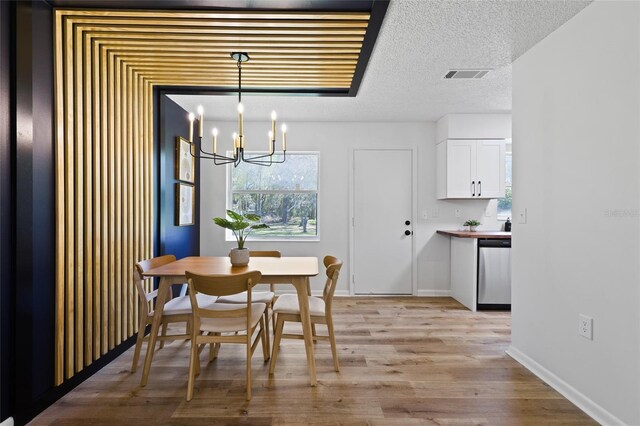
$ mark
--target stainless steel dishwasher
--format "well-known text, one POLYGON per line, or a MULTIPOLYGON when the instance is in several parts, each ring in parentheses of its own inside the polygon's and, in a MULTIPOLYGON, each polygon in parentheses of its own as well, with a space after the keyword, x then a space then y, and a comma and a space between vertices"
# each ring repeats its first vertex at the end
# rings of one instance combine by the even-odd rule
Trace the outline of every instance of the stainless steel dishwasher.
POLYGON ((510 309, 511 305, 511 239, 479 239, 478 244, 478 309, 510 309))

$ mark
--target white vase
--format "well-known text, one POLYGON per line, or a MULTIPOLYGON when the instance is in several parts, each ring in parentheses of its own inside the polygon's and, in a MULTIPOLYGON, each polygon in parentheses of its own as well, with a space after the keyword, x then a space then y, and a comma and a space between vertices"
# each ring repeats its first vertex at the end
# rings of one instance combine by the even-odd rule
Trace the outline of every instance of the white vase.
POLYGON ((469 226, 469 230, 472 232, 475 232, 477 228, 477 226, 469 226))
POLYGON ((245 266, 249 264, 250 257, 250 253, 249 249, 245 248, 241 249, 237 248, 233 248, 230 253, 230 261, 233 266, 245 266))

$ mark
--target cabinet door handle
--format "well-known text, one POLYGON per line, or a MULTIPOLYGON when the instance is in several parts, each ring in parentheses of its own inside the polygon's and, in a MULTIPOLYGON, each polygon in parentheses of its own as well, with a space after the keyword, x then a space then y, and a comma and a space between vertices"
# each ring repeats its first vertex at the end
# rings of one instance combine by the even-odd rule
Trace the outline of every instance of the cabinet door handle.
POLYGON ((478 181, 478 196, 481 196, 481 181, 478 181))
POLYGON ((475 195, 475 181, 472 181, 472 197, 476 196, 475 195))

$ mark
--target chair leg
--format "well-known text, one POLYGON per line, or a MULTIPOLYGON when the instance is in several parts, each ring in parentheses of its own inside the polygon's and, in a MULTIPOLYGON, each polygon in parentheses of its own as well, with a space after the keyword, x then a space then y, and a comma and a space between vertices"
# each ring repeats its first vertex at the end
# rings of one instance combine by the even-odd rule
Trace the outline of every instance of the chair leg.
POLYGON ((272 301, 270 306, 272 315, 271 317, 272 323, 272 328, 275 334, 276 324, 276 315, 274 311, 273 312, 273 308, 275 301, 272 301))
MULTIPOLYGON (((251 400, 251 361, 252 357, 251 342, 251 338, 249 335, 247 338, 247 344, 246 348, 247 354, 247 364, 246 368, 247 372, 246 379, 246 385, 247 401, 251 400)), ((249 334, 249 331, 246 332, 249 334)))
POLYGON ((270 332, 269 327, 268 308, 267 308, 264 315, 263 320, 263 324, 262 331, 263 329, 262 341, 263 351, 265 356, 264 361, 267 362, 270 357, 270 332))
POLYGON ((188 380, 187 395, 187 401, 191 401, 193 394, 193 390, 196 372, 196 363, 199 362, 198 357, 198 352, 197 347, 196 340, 192 335, 191 344, 191 350, 190 359, 188 380))
POLYGON ((131 372, 134 373, 136 372, 142 345, 144 338, 144 334, 147 324, 146 320, 140 320, 140 324, 136 341, 134 352, 132 365, 131 372))
MULTIPOLYGON (((167 334, 167 330, 168 324, 167 322, 163 322, 162 329, 162 337, 165 337, 167 334)), ((164 347, 165 341, 166 340, 162 339, 161 338, 159 348, 161 349, 164 347)))
POLYGON ((273 344, 273 348, 271 358, 271 362, 269 372, 270 376, 274 374, 276 361, 278 356, 280 343, 282 336, 284 321, 279 315, 277 321, 275 331, 275 335, 273 344))
POLYGON ((270 349, 268 337, 268 331, 266 331, 268 326, 268 318, 262 317, 260 321, 260 328, 259 332, 260 334, 259 338, 261 339, 261 344, 263 351, 263 355, 264 363, 268 361, 270 357, 270 349), (265 323, 267 325, 265 328, 265 323))
POLYGON ((328 332, 331 348, 334 364, 335 371, 339 373, 339 362, 337 354, 337 350, 336 345, 334 329, 332 319, 331 317, 326 317, 327 323, 328 332))

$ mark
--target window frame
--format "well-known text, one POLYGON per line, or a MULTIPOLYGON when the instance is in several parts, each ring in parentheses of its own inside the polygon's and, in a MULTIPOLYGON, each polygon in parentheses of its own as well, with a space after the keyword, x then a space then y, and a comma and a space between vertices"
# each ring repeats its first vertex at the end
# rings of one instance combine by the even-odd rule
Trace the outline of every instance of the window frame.
MULTIPOLYGON (((232 175, 234 168, 233 164, 227 164, 226 183, 226 205, 225 212, 232 207, 233 193, 253 194, 251 193, 272 194, 316 194, 316 235, 307 237, 301 236, 256 237, 253 233, 246 241, 252 242, 319 242, 321 229, 320 224, 320 189, 321 185, 320 178, 320 151, 292 151, 287 153, 287 156, 306 155, 315 155, 317 161, 316 176, 316 190, 263 190, 255 191, 245 190, 233 191, 232 186, 232 175)), ((225 242, 235 242, 236 240, 231 231, 227 229, 225 231, 225 242)), ((266 151, 246 151, 245 154, 249 156, 266 154, 266 151)), ((233 156, 233 151, 227 151, 226 156, 233 156)))
MULTIPOLYGON (((512 180, 513 180, 513 153, 512 144, 511 140, 507 140, 506 145, 511 147, 505 151, 505 168, 506 166, 506 157, 511 156, 511 164, 512 168, 511 172, 512 180)), ((496 205, 497 215, 496 217, 498 221, 505 221, 510 218, 513 219, 512 213, 514 212, 512 208, 509 214, 501 214, 498 209, 497 205, 500 199, 496 199, 496 205)), ((506 184, 506 171, 505 174, 505 197, 506 195, 507 188, 511 188, 512 198, 513 196, 513 183, 512 181, 510 186, 506 184)))

